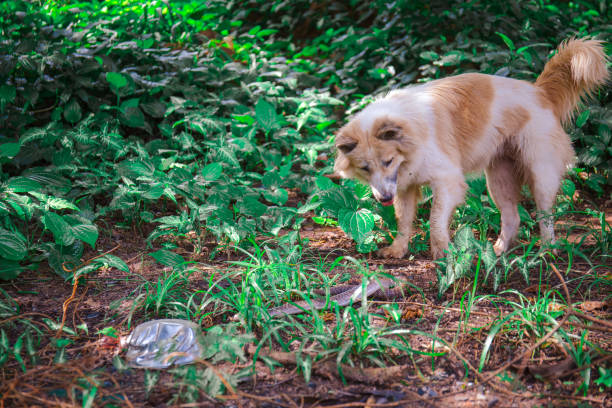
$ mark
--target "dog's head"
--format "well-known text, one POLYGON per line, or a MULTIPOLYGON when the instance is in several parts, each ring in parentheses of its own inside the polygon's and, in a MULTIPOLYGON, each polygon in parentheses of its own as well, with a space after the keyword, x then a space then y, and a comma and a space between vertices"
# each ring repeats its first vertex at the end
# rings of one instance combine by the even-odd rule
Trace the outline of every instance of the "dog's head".
POLYGON ((398 173, 402 164, 411 157, 412 138, 410 126, 404 121, 384 114, 366 115, 362 112, 336 133, 335 143, 337 154, 334 169, 342 178, 355 178, 369 184, 376 199, 384 205, 392 205, 397 191, 398 173))

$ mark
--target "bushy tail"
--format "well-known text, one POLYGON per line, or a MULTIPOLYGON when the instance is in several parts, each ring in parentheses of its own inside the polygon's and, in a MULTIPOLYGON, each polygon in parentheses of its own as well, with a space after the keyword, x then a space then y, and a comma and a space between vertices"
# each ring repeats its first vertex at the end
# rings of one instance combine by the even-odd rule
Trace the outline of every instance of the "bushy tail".
POLYGON ((553 107, 554 111, 563 123, 569 122, 572 118, 578 103, 582 98, 590 96, 599 87, 609 81, 609 73, 607 69, 607 63, 608 59, 603 48, 602 41, 585 38, 583 39, 571 39, 560 44, 557 52, 545 66, 543 71, 536 81, 536 85, 544 90, 553 107))

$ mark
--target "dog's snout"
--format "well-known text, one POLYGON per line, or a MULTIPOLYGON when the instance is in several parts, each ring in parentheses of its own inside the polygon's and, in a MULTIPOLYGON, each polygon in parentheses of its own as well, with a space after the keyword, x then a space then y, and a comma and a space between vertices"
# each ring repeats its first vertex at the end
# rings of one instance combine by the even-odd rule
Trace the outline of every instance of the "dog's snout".
POLYGON ((380 196, 379 200, 383 206, 389 206, 393 204, 394 199, 394 195, 392 194, 384 194, 380 196))
POLYGON ((392 201, 393 199, 393 195, 391 194, 385 194, 381 196, 380 201, 385 202, 392 201))

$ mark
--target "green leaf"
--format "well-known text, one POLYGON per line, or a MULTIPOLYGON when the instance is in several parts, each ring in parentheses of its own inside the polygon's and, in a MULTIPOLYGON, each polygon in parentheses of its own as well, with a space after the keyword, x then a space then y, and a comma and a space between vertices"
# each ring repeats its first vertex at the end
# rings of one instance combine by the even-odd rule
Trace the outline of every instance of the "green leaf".
POLYGON ((5 143, 0 145, 0 157, 4 157, 11 158, 15 157, 18 153, 21 147, 20 143, 5 143))
POLYGON ((216 180, 222 175, 223 169, 222 164, 217 162, 216 163, 212 163, 206 166, 202 169, 201 173, 203 177, 206 181, 211 182, 216 180))
POLYGON ((151 256, 160 263, 165 266, 174 267, 181 264, 185 262, 184 258, 180 255, 170 251, 163 249, 149 254, 151 256))
POLYGON ((4 85, 0 87, 0 102, 4 103, 9 102, 7 103, 12 103, 14 100, 16 96, 16 90, 14 86, 6 85, 4 85))
POLYGON ((320 193, 321 204, 321 208, 327 211, 330 215, 339 217, 339 211, 346 209, 357 211, 358 207, 358 203, 355 197, 349 192, 341 188, 334 188, 320 193))
POLYGON ((20 265, 18 261, 13 261, 0 258, 0 280, 10 280, 14 279, 21 273, 24 268, 20 265))
POLYGON ((515 46, 513 42, 509 37, 502 33, 498 32, 494 33, 501 37, 504 42, 508 47, 511 51, 513 51, 515 50, 515 46))
POLYGON ((122 103, 120 107, 121 114, 120 115, 120 121, 125 125, 138 128, 144 127, 145 121, 144 114, 139 107, 139 98, 132 98, 122 103))
POLYGON ((419 54, 419 57, 427 61, 434 61, 438 59, 439 59, 439 55, 436 52, 432 51, 424 51, 419 54))
POLYGON ((588 109, 580 113, 576 120, 576 126, 577 128, 581 128, 585 124, 588 119, 590 115, 590 110, 588 109))
POLYGON ((98 230, 96 226, 92 224, 80 224, 72 226, 72 231, 75 238, 79 239, 88 244, 94 249, 98 236, 98 230))
POLYGON ((127 80, 124 76, 123 74, 114 72, 110 72, 106 73, 106 80, 110 83, 111 87, 116 94, 115 90, 118 90, 128 85, 128 81, 127 80))
POLYGON ((8 180, 7 184, 7 188, 17 193, 29 193, 36 192, 42 189, 42 186, 38 182, 26 177, 22 177, 14 177, 8 180))
POLYGON ((25 258, 27 251, 26 242, 22 235, 0 227, 0 258, 12 261, 19 261, 25 258))
POLYGON ((288 199, 288 192, 284 188, 272 187, 270 190, 264 191, 263 196, 269 201, 280 206, 284 205, 288 199))
POLYGON ((42 220, 45 227, 51 231, 55 239, 55 241, 61 245, 67 246, 73 243, 75 238, 73 232, 72 227, 64 220, 62 216, 52 212, 47 212, 44 216, 42 220))
POLYGON ((77 211, 81 210, 75 205, 69 201, 65 199, 56 197, 48 197, 45 203, 49 208, 57 210, 66 209, 71 209, 77 211))
POLYGON ((338 222, 341 228, 357 242, 363 242, 374 227, 374 217, 371 211, 367 209, 361 209, 357 211, 354 211, 350 209, 343 209, 339 211, 338 222))
POLYGON ((120 258, 112 254, 108 254, 96 259, 95 262, 103 265, 109 267, 115 268, 125 272, 129 272, 129 268, 127 264, 120 258))
POLYGON ((255 107, 256 119, 262 128, 267 132, 268 132, 274 128, 278 125, 276 112, 273 105, 262 98, 263 99, 259 99, 255 107))
POLYGON ((150 200, 156 200, 160 198, 164 193, 165 189, 165 186, 161 183, 154 183, 142 196, 142 197, 150 200))
POLYGON ((0 111, 4 111, 6 104, 14 102, 16 95, 16 90, 14 86, 4 85, 0 87, 0 111))
POLYGON ((260 202, 256 198, 250 197, 245 197, 245 200, 239 201, 236 205, 237 210, 242 214, 254 217, 259 217, 266 213, 268 206, 260 202))
POLYGON ((65 119, 69 122, 73 124, 77 122, 81 119, 82 115, 81 108, 79 104, 76 100, 73 99, 65 106, 63 114, 65 119))

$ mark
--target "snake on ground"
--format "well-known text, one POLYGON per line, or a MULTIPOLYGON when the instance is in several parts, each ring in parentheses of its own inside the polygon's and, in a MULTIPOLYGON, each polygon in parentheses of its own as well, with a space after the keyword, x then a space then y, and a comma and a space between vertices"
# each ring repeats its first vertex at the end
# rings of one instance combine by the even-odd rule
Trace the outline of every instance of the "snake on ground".
MULTIPOLYGON (((288 303, 281 306, 270 309, 269 312, 270 316, 289 315, 303 313, 313 309, 318 310, 324 309, 326 305, 335 302, 340 306, 345 306, 351 303, 360 301, 364 296, 361 283, 360 285, 350 285, 346 289, 335 295, 329 297, 329 302, 325 299, 316 299, 309 302, 303 301, 292 303, 288 303)), ((365 298, 371 297, 377 295, 388 294, 392 287, 399 285, 390 279, 374 279, 366 285, 365 294, 365 298)))

